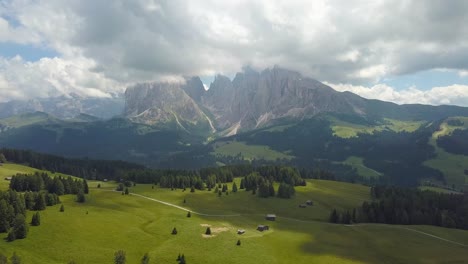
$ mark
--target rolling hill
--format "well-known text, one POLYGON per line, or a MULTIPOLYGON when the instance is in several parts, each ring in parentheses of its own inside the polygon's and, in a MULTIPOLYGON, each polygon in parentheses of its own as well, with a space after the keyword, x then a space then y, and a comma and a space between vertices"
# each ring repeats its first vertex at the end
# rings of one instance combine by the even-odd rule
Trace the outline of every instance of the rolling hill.
MULTIPOLYGON (((380 224, 366 224, 349 226, 325 223, 330 208, 349 209, 369 199, 369 188, 361 185, 319 180, 308 180, 307 186, 297 187, 297 194, 293 199, 263 198, 252 196, 249 192, 241 191, 220 197, 216 194, 208 191, 184 192, 179 189, 173 191, 145 184, 138 184, 130 189, 130 195, 122 195, 113 191, 117 183, 89 181, 90 192, 84 204, 76 203, 72 194, 60 197, 66 211, 59 212, 59 204, 41 211, 41 226, 31 228, 27 238, 9 243, 2 239, 0 243, 0 253, 9 256, 16 252, 25 263, 66 263, 72 260, 78 263, 110 263, 116 251, 120 249, 125 250, 128 263, 138 262, 146 252, 150 255, 151 263, 173 263, 179 254, 184 254, 188 263, 217 263, 221 259, 225 263, 343 263, 347 264, 382 263, 464 263, 467 258, 468 231, 428 226, 396 226, 380 224), (297 206, 306 199, 314 200, 314 205, 305 209, 297 206), (267 213, 276 213, 278 217, 275 222, 266 221, 263 216, 267 213), (262 232, 255 230, 258 224, 268 224, 271 230, 262 232), (203 235, 208 225, 212 229, 212 236, 203 235), (246 234, 238 235, 237 229, 244 229, 246 234), (171 231, 176 226, 178 235, 171 235, 171 231), (192 211, 190 219, 185 210, 192 211), (235 245, 239 239, 242 245, 235 245)), ((0 167, 0 174, 8 174, 5 169, 28 172, 34 169, 8 163, 6 167, 0 167)), ((28 211, 28 220, 32 213, 28 211)))

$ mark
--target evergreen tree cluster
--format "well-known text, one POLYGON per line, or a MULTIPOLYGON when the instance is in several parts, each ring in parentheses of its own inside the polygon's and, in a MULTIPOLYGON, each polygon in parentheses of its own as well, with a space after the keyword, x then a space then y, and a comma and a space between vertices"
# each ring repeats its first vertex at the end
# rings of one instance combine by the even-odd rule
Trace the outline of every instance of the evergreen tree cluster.
POLYGON ((32 192, 28 191, 24 193, 24 196, 26 209, 31 210, 39 211, 41 210, 45 210, 46 206, 52 206, 57 204, 61 202, 57 194, 53 193, 49 193, 45 191, 37 192, 32 192))
POLYGON ((439 193, 431 191, 421 191, 423 190, 388 186, 377 186, 371 188, 372 202, 364 202, 361 207, 351 212, 339 213, 334 209, 330 216, 330 222, 338 223, 361 222, 395 224, 406 225, 410 224, 423 225, 432 225, 450 228, 468 229, 468 194, 455 194, 439 193))
POLYGON ((19 236, 15 238, 23 238, 27 235, 23 234, 19 234, 19 232, 23 232, 23 227, 19 225, 19 219, 25 221, 26 211, 25 199, 23 195, 11 190, 4 192, 0 191, 0 233, 8 232, 12 229, 15 230, 14 233, 17 231, 19 236))
MULTIPOLYGON (((22 194, 10 189, 5 192, 0 191, 0 233, 8 233, 7 240, 9 241, 13 241, 17 239, 22 239, 26 237, 28 232, 28 226, 26 222, 26 209, 35 210, 44 210, 46 206, 53 205, 58 202, 58 198, 56 194, 49 194, 45 192, 27 192, 22 194), (48 203, 49 199, 54 202, 48 203)), ((39 212, 37 212, 32 215, 31 225, 36 226, 40 225, 41 221, 39 212)))
POLYGON ((281 183, 278 188, 278 197, 288 199, 292 197, 295 193, 295 190, 293 185, 285 183, 281 183))
POLYGON ((83 159, 76 159, 66 158, 59 156, 39 153, 27 150, 21 150, 2 148, 0 152, 11 162, 22 164, 26 164, 31 167, 43 170, 48 170, 54 172, 58 172, 75 176, 81 178, 97 180, 110 179, 118 179, 123 178, 125 172, 133 170, 145 170, 145 166, 122 161, 99 160, 83 159))
POLYGON ((289 167, 284 170, 280 170, 280 177, 268 176, 262 176, 260 173, 256 172, 251 173, 242 179, 240 185, 240 189, 244 189, 244 187, 246 191, 252 191, 252 194, 256 194, 260 197, 266 198, 269 197, 274 197, 275 195, 280 198, 291 198, 295 193, 294 184, 298 184, 302 185, 306 182, 298 176, 297 171, 289 167), (273 184, 275 180, 279 180, 280 184, 276 193, 273 184))
POLYGON ((57 176, 52 178, 49 174, 36 172, 33 174, 18 174, 12 177, 10 184, 10 189, 20 192, 28 192, 26 191, 36 192, 44 190, 49 193, 58 195, 69 194, 77 194, 81 189, 84 193, 88 193, 89 191, 88 185, 86 180, 82 180, 74 179, 71 177, 67 177, 57 176))
MULTIPOLYGON (((282 182, 293 186, 306 185, 305 178, 321 178, 334 179, 333 174, 320 170, 297 169, 289 166, 270 165, 260 166, 254 166, 250 164, 231 165, 221 167, 205 168, 194 170, 150 169, 140 165, 119 161, 92 160, 86 159, 69 159, 57 156, 21 150, 7 149, 0 149, 1 153, 10 161, 18 163, 27 164, 32 167, 73 175, 84 179, 113 180, 124 183, 147 183, 158 184, 164 188, 193 188, 199 190, 215 188, 217 184, 232 182, 234 178, 249 175, 259 175, 271 183, 276 182, 282 182)), ((12 181, 12 189, 19 191, 38 191, 46 188, 50 193, 63 194, 78 194, 80 186, 78 181, 70 178, 58 177, 58 180, 45 174, 37 173, 32 177, 18 177, 12 181)), ((246 184, 241 184, 240 189, 252 190, 258 188, 261 182, 257 182, 252 185, 246 184)), ((88 190, 87 183, 83 188, 85 195, 88 190)))

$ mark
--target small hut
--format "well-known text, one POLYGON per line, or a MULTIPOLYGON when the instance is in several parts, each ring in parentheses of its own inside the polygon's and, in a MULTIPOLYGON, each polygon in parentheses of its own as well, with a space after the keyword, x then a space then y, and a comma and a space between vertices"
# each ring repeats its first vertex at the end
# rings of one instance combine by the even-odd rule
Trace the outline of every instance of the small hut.
POLYGON ((300 203, 299 208, 305 208, 308 206, 305 204, 301 204, 300 203))
POLYGON ((258 225, 257 230, 262 232, 265 231, 269 230, 269 226, 267 225, 258 225))
POLYGON ((241 235, 245 233, 245 230, 241 229, 238 229, 237 232, 237 234, 241 235))
POLYGON ((5 177, 4 180, 9 181, 11 181, 12 177, 5 177))
POLYGON ((276 215, 274 214, 267 214, 265 218, 267 220, 271 221, 275 221, 276 219, 276 215))
POLYGON ((308 206, 313 206, 313 202, 311 200, 307 200, 306 203, 308 206))

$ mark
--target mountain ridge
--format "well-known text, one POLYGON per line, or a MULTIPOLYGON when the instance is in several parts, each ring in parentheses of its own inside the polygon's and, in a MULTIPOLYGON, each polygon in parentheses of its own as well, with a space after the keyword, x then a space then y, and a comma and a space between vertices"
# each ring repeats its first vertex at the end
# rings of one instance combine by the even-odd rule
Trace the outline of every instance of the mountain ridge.
POLYGON ((168 111, 167 104, 176 121, 180 115, 185 122, 195 123, 199 120, 205 120, 210 124, 211 132, 217 131, 218 136, 233 135, 243 131, 247 131, 267 126, 281 119, 303 120, 324 113, 349 114, 363 117, 369 119, 397 118, 407 120, 419 119, 432 121, 455 115, 468 115, 468 108, 455 106, 434 106, 413 104, 403 105, 372 99, 366 99, 350 92, 339 92, 328 86, 314 79, 306 77, 299 73, 275 66, 259 72, 246 67, 243 72, 238 72, 232 80, 222 75, 217 75, 208 90, 204 89, 201 80, 197 77, 186 78, 184 83, 175 84, 167 83, 151 83, 141 84, 128 88, 126 94, 126 104, 124 116, 135 122, 150 124, 164 123, 172 119, 160 114, 168 111), (148 89, 149 86, 159 90, 152 94, 144 91, 148 97, 142 98, 139 102, 134 95, 138 89, 148 89), (140 115, 146 111, 157 112, 136 118, 135 108, 140 115), (187 115, 187 109, 195 115, 187 115), (187 104, 184 108, 181 104, 187 104))

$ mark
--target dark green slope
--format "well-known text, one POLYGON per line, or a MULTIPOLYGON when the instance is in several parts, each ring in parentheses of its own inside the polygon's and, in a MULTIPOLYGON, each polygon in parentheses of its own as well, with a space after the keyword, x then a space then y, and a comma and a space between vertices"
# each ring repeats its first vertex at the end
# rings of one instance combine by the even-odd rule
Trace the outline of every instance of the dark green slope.
POLYGON ((113 159, 133 161, 145 164, 154 163, 172 153, 187 150, 186 146, 202 140, 193 138, 185 132, 171 129, 164 129, 133 123, 125 119, 118 118, 104 121, 85 122, 81 121, 65 121, 59 120, 49 121, 45 120, 23 126, 8 129, 0 134, 0 146, 9 148, 28 149, 36 151, 73 157, 85 157, 101 159, 113 159))

